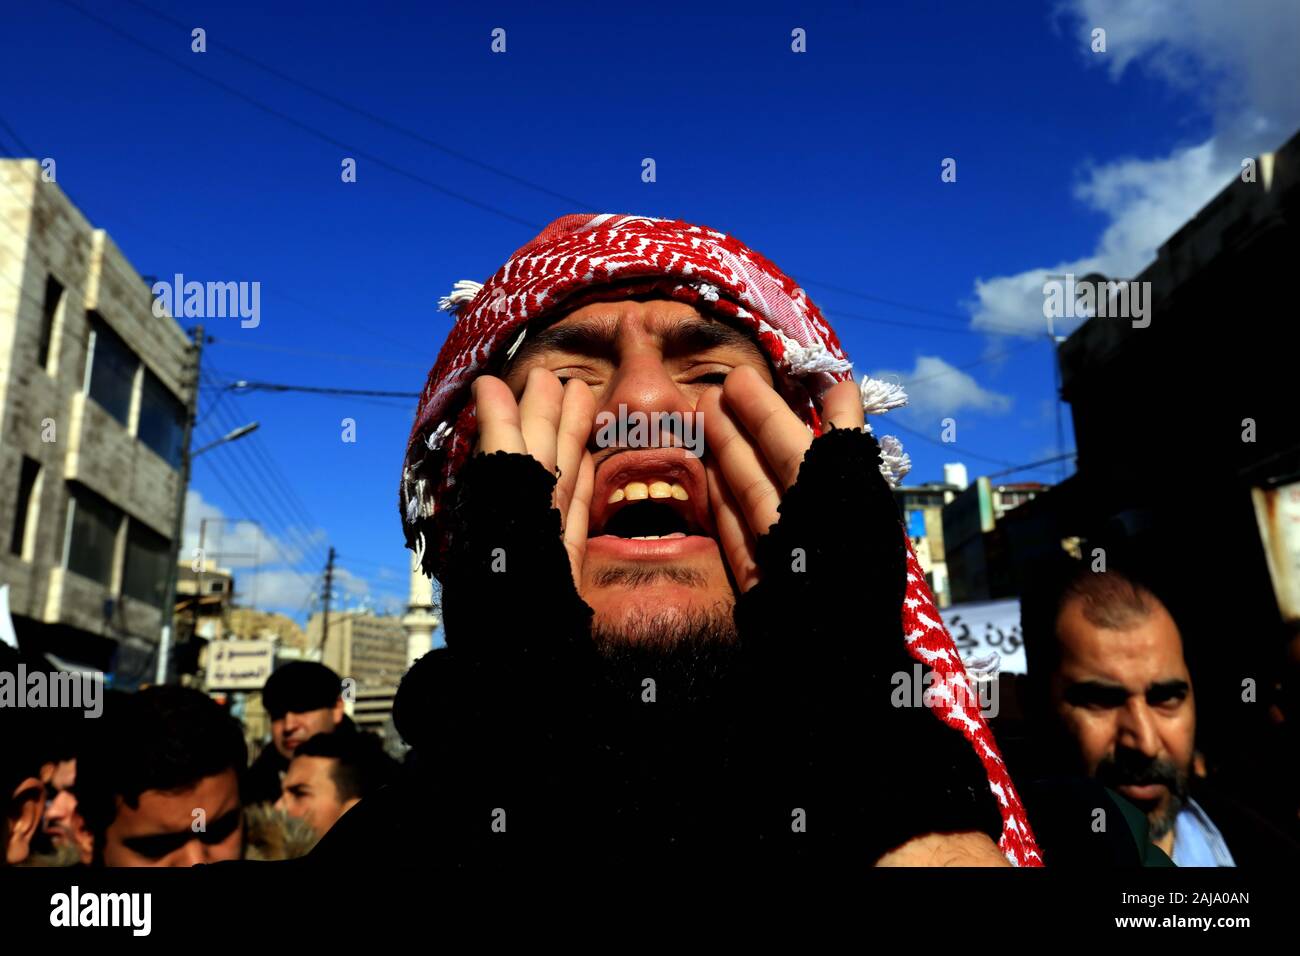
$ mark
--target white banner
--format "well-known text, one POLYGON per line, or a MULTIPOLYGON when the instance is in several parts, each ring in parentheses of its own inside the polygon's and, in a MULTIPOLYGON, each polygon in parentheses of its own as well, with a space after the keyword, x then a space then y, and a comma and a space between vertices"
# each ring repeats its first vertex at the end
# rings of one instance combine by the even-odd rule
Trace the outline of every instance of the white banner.
POLYGON ((274 661, 274 642, 263 640, 220 640, 208 644, 205 678, 205 685, 208 690, 260 690, 272 672, 274 661))
POLYGON ((1015 599, 953 605, 941 611, 941 616, 964 663, 979 658, 987 658, 991 652, 998 653, 1000 660, 999 673, 1023 674, 1027 671, 1021 628, 1019 600, 1015 599))

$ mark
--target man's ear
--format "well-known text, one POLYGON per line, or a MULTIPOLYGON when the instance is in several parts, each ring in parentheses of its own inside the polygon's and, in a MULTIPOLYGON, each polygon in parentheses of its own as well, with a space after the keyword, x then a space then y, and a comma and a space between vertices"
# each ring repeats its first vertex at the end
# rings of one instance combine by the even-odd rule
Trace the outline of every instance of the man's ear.
POLYGON ((345 711, 345 704, 341 694, 334 704, 332 716, 334 724, 337 727, 342 721, 345 711))
POLYGON ((8 808, 8 839, 6 849, 6 864, 13 865, 23 862, 29 854, 31 841, 40 823, 43 809, 44 785, 36 777, 29 777, 21 782, 14 790, 8 808))

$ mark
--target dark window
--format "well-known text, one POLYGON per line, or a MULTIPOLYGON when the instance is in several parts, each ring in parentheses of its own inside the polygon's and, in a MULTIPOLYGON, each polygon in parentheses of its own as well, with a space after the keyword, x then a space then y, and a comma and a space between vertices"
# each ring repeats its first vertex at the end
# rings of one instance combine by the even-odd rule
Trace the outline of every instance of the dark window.
POLYGON ((50 349, 55 319, 64 291, 64 286, 52 275, 48 275, 47 280, 43 310, 41 332, 38 355, 38 361, 43 368, 48 368, 50 349))
POLYGON ((120 337, 114 332, 97 315, 91 318, 92 335, 91 344, 91 367, 88 390, 91 397, 124 426, 128 424, 134 380, 139 360, 120 337))
POLYGON ((17 505, 11 542, 11 553, 19 556, 23 555, 31 500, 40 470, 39 463, 23 456, 21 463, 21 468, 17 499, 17 505))
POLYGON ((128 529, 127 548, 123 582, 123 594, 159 608, 163 607, 170 550, 170 540, 132 519, 128 529))
POLYGON ((224 591, 224 582, 219 580, 211 583, 210 588, 210 593, 220 593, 224 591))
POLYGON ((71 489, 70 513, 70 531, 66 564, 69 570, 111 587, 117 534, 124 513, 94 493, 78 486, 71 489))
POLYGON ((185 407, 161 381, 155 374, 145 370, 137 432, 139 439, 174 468, 180 468, 184 428, 185 407))

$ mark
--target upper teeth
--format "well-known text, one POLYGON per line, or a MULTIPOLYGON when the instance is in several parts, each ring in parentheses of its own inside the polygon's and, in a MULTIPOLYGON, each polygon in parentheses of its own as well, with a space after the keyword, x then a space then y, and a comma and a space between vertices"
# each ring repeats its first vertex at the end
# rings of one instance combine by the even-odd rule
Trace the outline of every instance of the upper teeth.
POLYGON ((608 503, 616 503, 625 500, 634 501, 650 498, 659 499, 671 497, 680 500, 689 500, 689 495, 685 488, 679 483, 657 480, 648 483, 639 481, 633 481, 611 492, 608 499, 608 503))

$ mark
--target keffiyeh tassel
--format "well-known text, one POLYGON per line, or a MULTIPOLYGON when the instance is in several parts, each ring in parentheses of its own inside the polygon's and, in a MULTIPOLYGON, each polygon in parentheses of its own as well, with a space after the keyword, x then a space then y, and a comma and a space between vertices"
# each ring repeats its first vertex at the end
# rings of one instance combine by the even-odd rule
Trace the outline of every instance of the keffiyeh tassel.
POLYGON ((440 298, 438 305, 440 310, 455 314, 470 302, 479 292, 483 288, 483 284, 472 280, 459 280, 455 284, 452 292, 448 295, 440 298))
POLYGON ((910 472, 912 466, 910 457, 903 449, 902 443, 896 436, 886 435, 881 438, 879 443, 882 456, 880 471, 892 488, 898 488, 903 478, 910 472))

